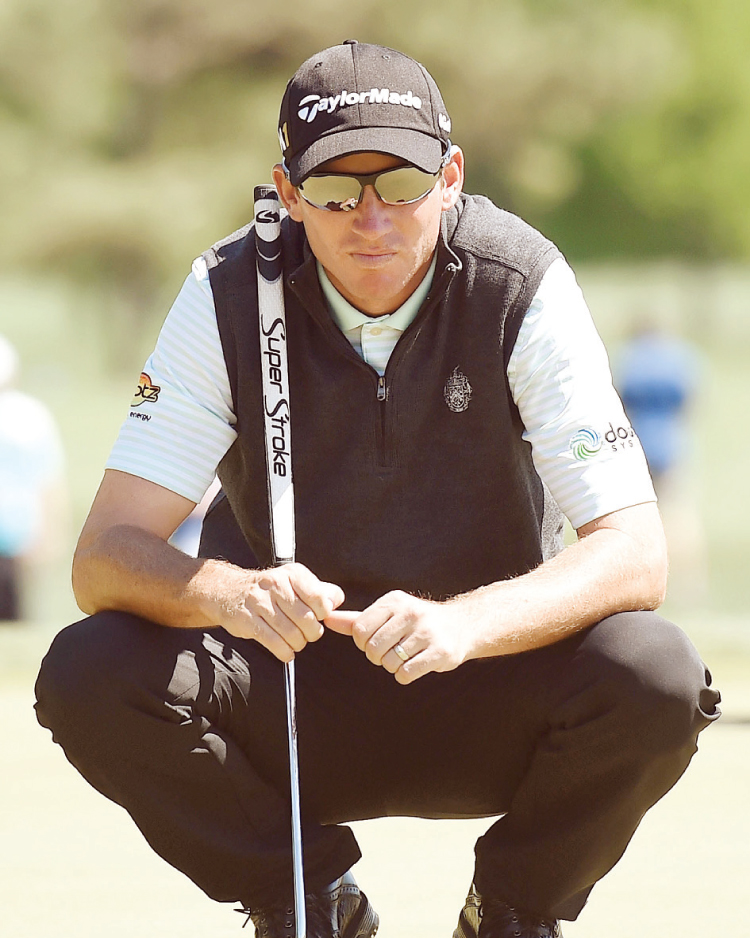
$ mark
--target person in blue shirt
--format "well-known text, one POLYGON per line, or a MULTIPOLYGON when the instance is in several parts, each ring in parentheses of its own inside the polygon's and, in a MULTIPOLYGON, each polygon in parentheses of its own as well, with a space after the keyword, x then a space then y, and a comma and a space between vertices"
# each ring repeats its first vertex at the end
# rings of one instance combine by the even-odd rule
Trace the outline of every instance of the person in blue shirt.
POLYGON ((689 343, 660 329, 652 323, 643 323, 622 349, 619 357, 616 381, 626 411, 634 429, 641 442, 656 489, 659 495, 673 472, 686 460, 688 447, 688 414, 698 386, 700 364, 697 352, 689 343))

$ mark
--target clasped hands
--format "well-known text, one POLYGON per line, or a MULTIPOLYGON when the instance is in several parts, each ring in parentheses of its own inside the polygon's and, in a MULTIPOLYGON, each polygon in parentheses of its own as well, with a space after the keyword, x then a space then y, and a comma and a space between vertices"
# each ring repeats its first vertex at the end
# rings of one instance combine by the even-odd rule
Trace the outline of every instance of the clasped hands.
POLYGON ((344 600, 344 593, 337 585, 320 580, 303 564, 291 563, 261 571, 243 571, 236 592, 221 603, 220 625, 237 637, 255 639, 282 661, 289 661, 310 642, 321 638, 326 628, 350 637, 370 662, 389 671, 400 684, 408 684, 430 672, 453 670, 466 659, 455 601, 450 604, 423 599, 401 591, 388 592, 362 611, 345 611, 338 609, 344 600))

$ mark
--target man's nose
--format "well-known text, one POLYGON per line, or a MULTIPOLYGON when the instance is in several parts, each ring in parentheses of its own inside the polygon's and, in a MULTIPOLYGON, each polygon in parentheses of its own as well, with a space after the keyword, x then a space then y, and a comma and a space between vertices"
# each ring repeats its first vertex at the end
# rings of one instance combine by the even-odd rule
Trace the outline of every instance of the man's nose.
POLYGON ((385 231, 391 228, 392 224, 389 208, 378 196, 373 186, 369 185, 364 187, 360 200, 352 215, 354 229, 360 233, 372 237, 378 237, 385 231))

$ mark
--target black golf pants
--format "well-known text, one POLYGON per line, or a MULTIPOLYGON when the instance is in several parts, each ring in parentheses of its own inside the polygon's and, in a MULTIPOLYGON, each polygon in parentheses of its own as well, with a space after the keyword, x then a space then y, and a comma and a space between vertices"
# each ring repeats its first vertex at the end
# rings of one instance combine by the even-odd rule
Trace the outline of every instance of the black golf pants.
MULTIPOLYGON (((575 637, 533 652, 467 663, 451 673, 429 675, 406 687, 367 661, 348 638, 330 633, 296 657, 303 832, 308 890, 323 888, 360 858, 354 835, 342 822, 388 815, 439 817, 498 816, 476 844, 476 882, 480 892, 553 917, 576 918, 592 886, 618 861, 643 815, 680 778, 695 750, 698 733, 719 714, 707 670, 683 632, 653 613, 629 613, 611 617, 575 637)), ((84 778, 131 814, 153 849, 196 882, 212 898, 262 907, 286 902, 291 892, 287 738, 282 664, 254 642, 235 639, 219 628, 210 632, 165 628, 128 614, 107 612, 73 624, 58 635, 42 665, 37 685, 37 714, 84 778)))

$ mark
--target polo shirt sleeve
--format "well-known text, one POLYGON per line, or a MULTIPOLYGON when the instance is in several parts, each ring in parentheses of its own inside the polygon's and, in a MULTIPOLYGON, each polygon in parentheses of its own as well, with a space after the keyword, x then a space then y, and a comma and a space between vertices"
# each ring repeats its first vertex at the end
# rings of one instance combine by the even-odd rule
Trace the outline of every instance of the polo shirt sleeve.
POLYGON ((509 385, 525 428, 524 439, 531 444, 534 467, 575 529, 613 511, 656 500, 642 447, 632 428, 613 385, 607 354, 571 268, 560 258, 549 267, 520 328, 508 366, 509 385))
POLYGON ((128 413, 107 462, 107 466, 151 481, 198 503, 213 480, 219 462, 236 438, 235 418, 229 381, 218 330, 214 303, 205 262, 199 257, 184 283, 166 319, 153 352, 144 366, 128 413))

